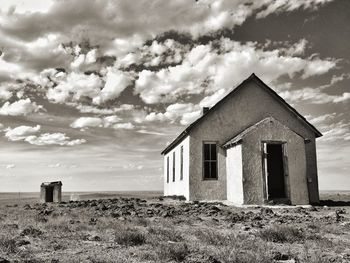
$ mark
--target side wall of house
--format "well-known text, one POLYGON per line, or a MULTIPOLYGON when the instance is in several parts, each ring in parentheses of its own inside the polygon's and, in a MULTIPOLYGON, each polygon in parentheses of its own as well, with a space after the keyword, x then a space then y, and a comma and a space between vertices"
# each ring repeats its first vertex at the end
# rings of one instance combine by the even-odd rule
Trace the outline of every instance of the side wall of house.
POLYGON ((243 194, 243 178, 242 155, 242 147, 240 144, 228 149, 227 148, 226 166, 227 172, 226 170, 227 176, 227 200, 237 205, 241 205, 244 203, 243 194))
POLYGON ((285 178, 285 184, 287 195, 293 205, 309 203, 309 198, 307 185, 305 147, 304 139, 286 127, 275 121, 262 124, 262 125, 247 135, 242 141, 243 165, 243 171, 244 177, 243 181, 244 189, 244 204, 262 204, 264 201, 264 196, 263 187, 265 174, 264 173, 262 153, 262 142, 277 141, 284 143, 285 151, 285 168, 287 176, 285 178))
POLYGON ((189 188, 189 154, 190 138, 188 135, 183 141, 169 152, 164 155, 164 195, 167 196, 175 195, 178 196, 184 196, 188 201, 190 197, 189 188), (183 178, 181 181, 180 178, 181 164, 180 162, 181 146, 183 146, 183 178), (175 181, 173 181, 173 154, 175 151, 175 181), (169 156, 169 182, 167 182, 167 159, 169 156))
POLYGON ((305 144, 306 152, 306 158, 308 171, 307 176, 308 183, 309 189, 309 193, 310 203, 319 203, 319 196, 318 179, 317 162, 316 145, 315 138, 310 138, 310 142, 309 142, 305 144))
MULTIPOLYGON (((235 135, 239 133, 243 130, 265 118, 271 116, 304 137, 309 138, 314 141, 314 133, 287 108, 267 91, 252 80, 244 85, 247 85, 234 94, 234 98, 228 97, 217 106, 216 109, 208 112, 206 117, 201 121, 191 130, 190 153, 190 161, 191 165, 190 170, 190 186, 191 200, 222 200, 227 199, 226 186, 226 151, 219 146, 218 155, 218 180, 204 181, 202 177, 203 162, 202 149, 203 141, 215 141, 220 145, 227 141, 235 135)), ((307 175, 317 174, 316 168, 315 157, 307 156, 307 175)), ((316 192, 312 189, 318 186, 312 183, 311 191, 316 192)), ((314 155, 314 152, 307 151, 308 154, 314 155)))

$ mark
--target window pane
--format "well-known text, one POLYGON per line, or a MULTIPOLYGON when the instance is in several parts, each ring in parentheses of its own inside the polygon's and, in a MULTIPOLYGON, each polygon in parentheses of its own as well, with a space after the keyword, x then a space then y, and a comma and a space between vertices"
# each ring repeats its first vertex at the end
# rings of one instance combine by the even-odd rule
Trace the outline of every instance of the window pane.
POLYGON ((204 144, 204 160, 210 160, 210 144, 204 144))
POLYGON ((211 171, 210 178, 217 178, 217 163, 215 162, 210 162, 210 164, 211 168, 210 166, 211 171))
POLYGON ((180 155, 180 180, 183 180, 183 146, 181 146, 180 155))
POLYGON ((175 152, 173 152, 173 182, 175 182, 175 152))
POLYGON ((214 160, 218 159, 217 158, 216 151, 216 144, 212 144, 210 145, 211 149, 211 152, 210 150, 211 154, 211 158, 209 159, 214 160))
POLYGON ((167 158, 167 183, 169 183, 169 155, 167 158))
POLYGON ((210 162, 204 162, 204 178, 210 178, 210 162))

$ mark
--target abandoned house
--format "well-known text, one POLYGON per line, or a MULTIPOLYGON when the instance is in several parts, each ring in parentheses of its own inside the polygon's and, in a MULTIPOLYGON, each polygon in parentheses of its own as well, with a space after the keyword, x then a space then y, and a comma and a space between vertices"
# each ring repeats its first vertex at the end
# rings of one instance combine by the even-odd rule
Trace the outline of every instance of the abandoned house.
POLYGON ((45 182, 41 184, 40 191, 40 198, 41 202, 61 202, 62 190, 62 183, 61 181, 58 181, 54 182, 45 182))
POLYGON ((172 195, 183 196, 188 200, 227 200, 237 205, 248 204, 280 203, 299 204, 319 203, 319 198, 315 139, 323 135, 291 106, 254 74, 253 74, 212 107, 203 109, 203 115, 190 125, 171 143, 163 150, 164 160, 164 196, 172 195))

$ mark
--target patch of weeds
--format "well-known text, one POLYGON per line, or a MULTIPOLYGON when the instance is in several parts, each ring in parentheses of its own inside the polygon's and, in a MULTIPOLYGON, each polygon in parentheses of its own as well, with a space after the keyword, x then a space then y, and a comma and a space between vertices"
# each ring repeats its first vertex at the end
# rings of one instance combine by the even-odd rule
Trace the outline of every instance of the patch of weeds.
POLYGON ((134 224, 146 227, 149 225, 149 220, 146 218, 136 218, 132 221, 134 221, 134 224))
POLYGON ((197 229, 194 234, 197 238, 203 242, 209 245, 213 245, 218 246, 227 245, 233 243, 235 239, 234 235, 229 233, 222 233, 218 231, 211 229, 197 229))
POLYGON ((34 218, 35 222, 41 223, 45 223, 49 220, 44 216, 39 214, 37 215, 35 215, 34 218))
POLYGON ((311 230, 316 231, 314 232, 319 232, 320 230, 320 226, 313 223, 311 223, 306 226, 311 230))
POLYGON ((300 252, 299 258, 300 262, 317 263, 321 263, 332 262, 328 260, 330 259, 326 257, 325 257, 321 249, 317 249, 317 250, 312 249, 308 243, 307 242, 304 246, 304 250, 301 254, 300 252))
POLYGON ((181 233, 172 228, 159 227, 155 227, 153 226, 148 228, 149 237, 147 238, 150 243, 156 243, 156 244, 160 241, 169 241, 176 242, 183 241, 183 237, 182 237, 181 233))
POLYGON ((21 232, 21 236, 28 236, 37 237, 43 234, 43 232, 41 230, 37 229, 32 226, 30 226, 26 228, 21 232))
POLYGON ((237 235, 234 240, 229 244, 213 246, 208 246, 200 247, 200 250, 203 255, 206 255, 207 261, 212 262, 230 263, 234 262, 245 263, 269 263, 273 262, 272 256, 268 247, 266 243, 260 239, 243 235, 237 235))
POLYGON ((167 243, 162 243, 159 247, 159 251, 158 256, 160 261, 162 262, 166 261, 173 260, 177 262, 183 262, 190 253, 190 250, 187 244, 182 242, 178 243, 169 242, 167 243))
POLYGON ((14 238, 7 236, 1 236, 0 239, 0 251, 6 254, 12 254, 17 252, 17 248, 16 241, 14 238))
POLYGON ((281 226, 275 225, 259 231, 258 236, 259 234, 259 237, 266 241, 274 242, 279 243, 291 243, 304 241, 306 238, 305 234, 300 230, 294 227, 290 226, 281 226))
MULTIPOLYGON (((111 259, 103 259, 99 257, 95 256, 93 257, 89 256, 91 257, 88 257, 89 262, 94 263, 111 263, 116 261, 112 261, 111 259)), ((118 262, 120 262, 119 260, 118 262)))
POLYGON ((146 243, 146 237, 144 233, 139 230, 135 228, 128 228, 124 229, 121 229, 116 232, 115 233, 114 241, 121 245, 128 246, 137 246, 142 245, 146 243))

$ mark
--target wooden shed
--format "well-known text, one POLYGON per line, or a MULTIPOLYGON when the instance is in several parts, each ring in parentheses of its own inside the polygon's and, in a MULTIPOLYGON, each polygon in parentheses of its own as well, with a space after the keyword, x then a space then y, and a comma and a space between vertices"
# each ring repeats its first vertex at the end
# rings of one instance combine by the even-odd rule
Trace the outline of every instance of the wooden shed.
POLYGON ((45 203, 48 202, 61 202, 62 192, 62 182, 60 181, 56 181, 54 182, 44 182, 41 184, 40 191, 40 200, 45 203))

